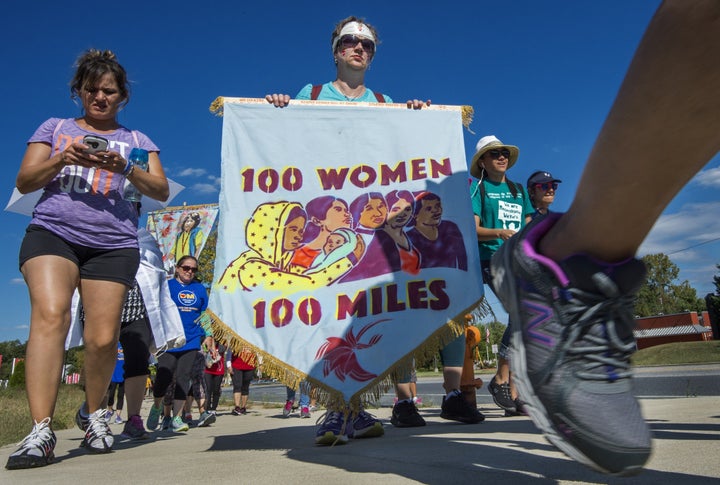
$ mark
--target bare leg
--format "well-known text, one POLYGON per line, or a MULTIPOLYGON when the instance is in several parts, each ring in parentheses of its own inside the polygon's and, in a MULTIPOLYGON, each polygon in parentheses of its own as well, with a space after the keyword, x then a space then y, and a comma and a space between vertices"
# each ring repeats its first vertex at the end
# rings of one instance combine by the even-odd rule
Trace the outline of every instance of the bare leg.
MULTIPOLYGON (((79 281, 79 272, 77 266, 69 260, 55 256, 41 256, 28 260, 21 268, 29 290, 31 305, 31 325, 26 354, 26 387, 31 417, 38 422, 53 415, 60 381, 64 356, 64 344, 70 322, 70 310, 72 295, 79 281)), ((107 390, 107 384, 101 393, 107 390)))
POLYGON ((462 367, 450 367, 446 366, 443 368, 444 388, 447 394, 448 393, 454 390, 459 390, 461 385, 462 367))
POLYGON ((125 390, 127 405, 127 413, 128 419, 134 415, 140 415, 142 403, 144 398, 145 388, 147 376, 141 376, 131 377, 125 380, 125 390))
POLYGON ((396 383, 395 385, 396 395, 398 400, 411 399, 412 395, 410 388, 410 383, 396 383))
POLYGON ((633 256, 660 214, 678 192, 720 149, 720 65, 717 61, 720 50, 720 2, 715 0, 695 1, 671 0, 663 4, 651 23, 637 51, 613 106, 587 162, 576 196, 569 210, 545 236, 539 250, 557 261, 580 251, 610 263, 633 256))
POLYGON ((127 291, 127 287, 121 283, 97 280, 82 280, 79 289, 86 315, 83 339, 85 346, 85 365, 87 370, 85 383, 86 399, 88 409, 91 414, 101 407, 109 385, 117 357, 117 345, 120 328, 120 315, 127 291))

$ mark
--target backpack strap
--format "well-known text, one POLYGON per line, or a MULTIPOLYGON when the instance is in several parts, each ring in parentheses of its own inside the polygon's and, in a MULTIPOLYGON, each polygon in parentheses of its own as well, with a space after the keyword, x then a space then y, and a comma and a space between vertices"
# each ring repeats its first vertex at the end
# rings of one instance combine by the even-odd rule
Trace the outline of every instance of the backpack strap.
POLYGON ((131 130, 131 132, 135 145, 136 149, 140 147, 138 136, 138 132, 135 130, 131 130))
POLYGON ((384 97, 381 93, 375 92, 374 93, 376 100, 377 98, 378 103, 384 103, 386 102, 384 97))
POLYGON ((313 85, 312 87, 310 99, 313 100, 317 100, 321 91, 323 86, 321 85, 313 85))

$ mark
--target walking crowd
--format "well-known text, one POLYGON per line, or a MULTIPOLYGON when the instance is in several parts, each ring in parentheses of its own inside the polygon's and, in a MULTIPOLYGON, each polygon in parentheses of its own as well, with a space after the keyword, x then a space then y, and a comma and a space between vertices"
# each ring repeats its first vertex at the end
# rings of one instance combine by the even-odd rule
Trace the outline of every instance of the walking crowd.
MULTIPOLYGON (((476 270, 507 311, 510 318, 500 346, 497 370, 487 387, 495 403, 509 416, 528 415, 552 444, 577 461, 602 472, 623 475, 639 472, 651 454, 651 435, 631 387, 630 357, 634 349, 632 303, 646 272, 634 254, 660 214, 685 183, 719 151, 720 67, 714 60, 720 52, 720 2, 666 0, 653 17, 588 160, 574 200, 566 214, 549 210, 562 181, 546 170, 534 171, 524 184, 511 181, 507 172, 520 161, 520 148, 489 134, 480 138, 469 163, 471 200, 481 264, 476 270), (692 152, 676 140, 691 140, 692 152), (652 185, 642 178, 653 172, 652 185)), ((248 413, 249 387, 262 363, 250 349, 229 349, 197 320, 208 304, 208 290, 196 278, 200 266, 196 254, 176 254, 175 276, 167 281, 158 244, 146 230, 137 228, 142 205, 123 196, 129 183, 148 198, 164 201, 170 194, 157 147, 146 134, 120 125, 116 115, 131 99, 126 72, 111 51, 88 50, 77 61, 70 94, 82 104, 81 117, 47 119, 30 138, 15 183, 22 194, 44 188, 20 249, 19 265, 31 295, 32 317, 26 357, 26 384, 33 429, 6 462, 8 470, 44 466, 53 462, 56 439, 52 426, 65 345, 85 345, 85 401, 77 412, 76 423, 84 433, 83 447, 90 453, 110 453, 115 440, 109 424, 124 422, 122 437, 140 441, 159 429, 180 433, 215 423, 224 377, 231 375, 233 394, 232 416, 248 413), (140 416, 152 359, 156 360, 151 407, 145 420, 140 416), (148 152, 147 170, 131 161, 130 148, 148 152), (199 419, 192 422, 193 402, 199 419)), ((337 78, 323 85, 305 85, 294 99, 389 103, 391 98, 365 86, 365 76, 376 53, 379 33, 362 19, 350 16, 337 24, 330 39, 337 78)), ((439 251, 434 238, 404 228, 417 209, 442 211, 441 202, 429 196, 399 192, 378 199, 373 208, 385 215, 372 234, 397 251, 397 270, 416 271, 434 259, 417 257, 439 251)), ((472 426, 486 418, 459 390, 466 346, 463 334, 441 349, 444 394, 440 417, 472 426)), ((382 423, 365 409, 329 408, 317 427, 315 441, 319 445, 344 444, 352 438, 380 437, 386 432, 382 423)), ((412 374, 394 377, 396 399, 390 423, 397 427, 423 426, 412 374)), ((314 219, 322 236, 295 255, 316 258, 341 233, 330 222, 331 211, 349 212, 346 202, 334 198, 314 219)), ((308 418, 316 407, 316 390, 307 381, 289 389, 282 413, 287 418, 297 406, 300 418, 308 418)), ((288 94, 267 94, 267 102, 281 109, 292 102, 288 94)), ((425 109, 431 101, 407 100, 408 109, 425 109)))

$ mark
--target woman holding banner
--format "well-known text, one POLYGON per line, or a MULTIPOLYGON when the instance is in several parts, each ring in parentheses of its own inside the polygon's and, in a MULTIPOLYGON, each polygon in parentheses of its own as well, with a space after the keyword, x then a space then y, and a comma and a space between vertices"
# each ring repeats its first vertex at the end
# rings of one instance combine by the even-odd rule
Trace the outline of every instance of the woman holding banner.
MULTIPOLYGON (((372 91, 365 84, 365 75, 377 50, 378 34, 374 27, 359 18, 352 16, 344 19, 337 23, 331 37, 331 47, 336 69, 336 77, 334 81, 319 85, 308 84, 297 94, 296 99, 350 102, 366 102, 393 103, 389 96, 372 91)), ((363 437, 380 436, 384 433, 380 422, 367 413, 361 412, 345 429, 343 413, 328 412, 326 420, 318 429, 316 440, 318 444, 346 443, 349 437, 363 437)), ((286 94, 268 94, 265 99, 276 107, 286 107, 290 102, 290 96, 286 94)), ((415 99, 407 101, 407 108, 418 109, 431 104, 430 99, 426 102, 415 99)), ((408 384, 402 384, 402 392, 397 393, 400 399, 412 398, 408 384)))

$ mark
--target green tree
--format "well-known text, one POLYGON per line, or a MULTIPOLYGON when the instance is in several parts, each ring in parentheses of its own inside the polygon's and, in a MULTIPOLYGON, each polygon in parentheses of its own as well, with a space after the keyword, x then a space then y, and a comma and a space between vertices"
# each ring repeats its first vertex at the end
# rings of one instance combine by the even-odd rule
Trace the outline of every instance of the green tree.
POLYGON ((12 358, 21 358, 25 356, 27 343, 22 343, 18 340, 10 341, 0 342, 0 355, 2 355, 2 364, 0 367, 0 379, 8 379, 12 368, 12 358))
POLYGON ((216 259, 216 249, 218 232, 217 229, 217 221, 209 234, 204 247, 198 259, 198 264, 200 269, 197 275, 197 278, 208 286, 208 290, 210 291, 213 280, 215 257, 216 259))
POLYGON ((698 297, 695 289, 691 287, 687 280, 677 283, 679 268, 672 262, 668 256, 662 253, 646 255, 642 259, 647 268, 647 280, 639 290, 634 313, 639 316, 649 316, 661 314, 669 314, 687 311, 701 311, 705 309, 704 301, 698 297))
POLYGON ((15 372, 10 376, 9 383, 10 387, 25 387, 25 364, 24 360, 16 363, 15 368, 15 372))
POLYGON ((72 366, 67 372, 71 373, 75 372, 80 373, 84 365, 84 346, 80 346, 69 349, 66 353, 65 360, 65 364, 72 366))

